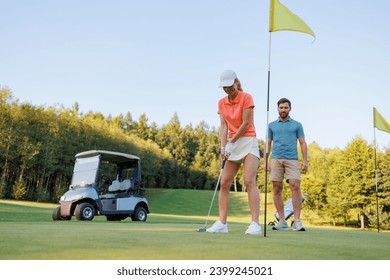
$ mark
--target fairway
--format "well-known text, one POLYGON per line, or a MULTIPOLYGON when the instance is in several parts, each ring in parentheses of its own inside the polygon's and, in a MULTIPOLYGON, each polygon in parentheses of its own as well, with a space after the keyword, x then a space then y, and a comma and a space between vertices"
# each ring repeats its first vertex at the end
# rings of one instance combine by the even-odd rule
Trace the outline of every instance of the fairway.
MULTIPOLYGON (((117 260, 233 260, 390 260, 390 233, 382 232, 313 227, 307 227, 307 232, 281 231, 273 231, 267 226, 267 237, 244 235, 248 223, 237 220, 229 224, 229 234, 214 234, 194 231, 204 225, 204 215, 184 215, 161 213, 150 214, 146 222, 133 222, 129 219, 119 222, 107 222, 105 217, 96 217, 92 222, 81 222, 73 218, 71 221, 52 221, 51 214, 55 204, 28 203, 4 201, 0 201, 0 260, 117 260)), ((156 207, 162 209, 167 201, 156 207)), ((209 198, 209 192, 205 192, 205 198, 209 198)), ((217 217, 213 216, 211 222, 217 217)), ((237 212, 233 216, 239 216, 237 212)))

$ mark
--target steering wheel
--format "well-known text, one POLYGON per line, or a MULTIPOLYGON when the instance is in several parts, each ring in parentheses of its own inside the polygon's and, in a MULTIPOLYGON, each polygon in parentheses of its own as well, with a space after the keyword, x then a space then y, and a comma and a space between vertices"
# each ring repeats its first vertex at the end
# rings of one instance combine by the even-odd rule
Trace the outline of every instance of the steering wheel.
POLYGON ((101 181, 102 183, 106 183, 106 182, 111 185, 112 183, 112 181, 110 177, 104 174, 101 176, 101 181))
POLYGON ((100 192, 103 190, 103 186, 106 182, 107 183, 110 185, 112 184, 112 181, 109 176, 108 176, 104 174, 101 176, 101 180, 97 188, 97 191, 100 192))

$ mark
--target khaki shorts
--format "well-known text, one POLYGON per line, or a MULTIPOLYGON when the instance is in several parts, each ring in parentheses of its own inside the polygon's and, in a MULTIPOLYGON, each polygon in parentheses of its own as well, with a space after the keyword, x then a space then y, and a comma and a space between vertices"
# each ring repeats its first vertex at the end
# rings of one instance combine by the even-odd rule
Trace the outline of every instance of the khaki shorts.
POLYGON ((242 163, 247 155, 249 154, 253 154, 254 155, 258 158, 260 158, 260 154, 259 150, 258 141, 256 137, 241 137, 234 143, 234 147, 232 152, 230 155, 228 160, 233 162, 242 163))
POLYGON ((273 181, 282 182, 285 176, 286 180, 293 179, 300 180, 300 170, 298 162, 298 160, 277 159, 271 158, 271 165, 270 180, 273 181))

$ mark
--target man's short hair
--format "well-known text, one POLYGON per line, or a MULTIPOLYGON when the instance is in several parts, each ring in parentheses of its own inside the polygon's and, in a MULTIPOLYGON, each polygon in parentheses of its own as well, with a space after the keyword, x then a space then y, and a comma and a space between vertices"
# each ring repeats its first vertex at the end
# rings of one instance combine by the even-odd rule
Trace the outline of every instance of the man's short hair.
POLYGON ((282 98, 277 102, 278 108, 280 104, 284 103, 288 103, 290 108, 291 108, 291 104, 290 100, 289 100, 286 98, 282 98))

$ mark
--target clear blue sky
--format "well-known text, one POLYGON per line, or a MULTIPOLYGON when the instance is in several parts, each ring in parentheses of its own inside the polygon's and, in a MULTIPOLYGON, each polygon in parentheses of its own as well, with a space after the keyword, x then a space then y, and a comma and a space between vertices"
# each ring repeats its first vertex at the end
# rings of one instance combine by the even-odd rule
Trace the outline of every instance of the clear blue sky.
MULTIPOLYGON (((194 127, 202 121, 212 126, 218 127, 217 100, 225 95, 218 85, 220 73, 227 69, 234 69, 241 80, 244 90, 252 94, 256 103, 255 118, 258 138, 264 139, 266 123, 267 78, 269 51, 269 0, 204 0, 190 1, 168 0, 128 1, 70 0, 64 1, 42 0, 38 1, 0 0, 0 86, 8 86, 20 102, 29 102, 35 105, 72 107, 77 101, 82 113, 92 111, 114 116, 130 112, 135 120, 144 112, 150 123, 155 122, 160 126, 168 123, 176 111, 183 126, 191 123, 194 127)), ((374 137, 372 111, 374 106, 390 122, 390 80, 389 76, 390 48, 390 3, 386 0, 369 1, 335 0, 281 0, 281 2, 305 21, 318 36, 314 43, 311 36, 295 32, 272 32, 270 121, 277 118, 276 101, 283 96, 289 98, 293 104, 292 117, 303 123, 308 144, 315 141, 323 148, 343 148, 358 135, 372 144, 374 137)), ((376 130, 376 136, 379 147, 390 147, 390 134, 376 130)))

